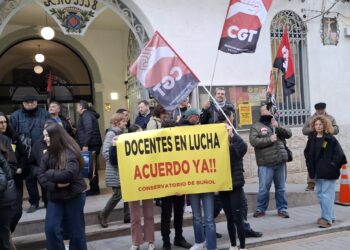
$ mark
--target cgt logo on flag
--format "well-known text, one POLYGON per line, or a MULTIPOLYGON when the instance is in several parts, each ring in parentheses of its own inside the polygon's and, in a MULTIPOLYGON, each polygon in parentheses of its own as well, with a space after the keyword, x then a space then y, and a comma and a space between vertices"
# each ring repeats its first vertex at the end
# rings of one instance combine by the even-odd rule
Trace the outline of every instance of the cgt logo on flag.
POLYGON ((228 53, 236 54, 241 53, 251 53, 255 52, 256 46, 258 40, 261 27, 266 17, 272 2, 272 0, 231 0, 228 9, 225 23, 223 29, 219 46, 219 50, 228 53))
POLYGON ((177 54, 159 33, 160 32, 155 32, 155 34, 145 47, 138 58, 130 68, 131 74, 135 76, 142 85, 149 90, 150 94, 168 111, 171 111, 177 108, 181 101, 185 99, 199 83, 198 79, 190 69, 177 54))

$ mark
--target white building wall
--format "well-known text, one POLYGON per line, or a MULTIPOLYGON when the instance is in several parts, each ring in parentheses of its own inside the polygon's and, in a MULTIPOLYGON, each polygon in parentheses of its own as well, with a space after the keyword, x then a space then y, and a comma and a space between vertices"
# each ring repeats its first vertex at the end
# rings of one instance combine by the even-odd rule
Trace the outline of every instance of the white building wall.
MULTIPOLYGON (((154 30, 158 30, 178 52, 201 80, 201 84, 210 85, 216 56, 219 52, 213 85, 267 85, 269 78, 269 73, 272 63, 270 41, 270 25, 273 18, 280 10, 292 10, 302 17, 305 13, 308 18, 316 15, 316 12, 302 12, 301 9, 321 10, 323 0, 308 0, 303 3, 299 0, 274 0, 261 31, 260 37, 255 54, 247 54, 233 55, 220 52, 217 49, 229 1, 225 0, 177 0, 175 5, 173 0, 134 0, 148 19, 154 30)), ((315 102, 326 101, 328 112, 335 116, 339 124, 350 124, 350 118, 345 111, 345 101, 350 93, 349 85, 350 71, 346 69, 348 60, 347 55, 350 50, 350 37, 344 37, 343 31, 346 24, 340 20, 346 20, 340 16, 339 20, 340 37, 338 46, 323 46, 320 38, 321 16, 307 23, 308 32, 307 37, 308 51, 309 73, 310 101, 312 108, 315 102)), ((337 11, 346 16, 350 16, 350 3, 338 3, 332 11, 337 11)), ((330 1, 324 1, 327 9, 330 5, 330 1)))

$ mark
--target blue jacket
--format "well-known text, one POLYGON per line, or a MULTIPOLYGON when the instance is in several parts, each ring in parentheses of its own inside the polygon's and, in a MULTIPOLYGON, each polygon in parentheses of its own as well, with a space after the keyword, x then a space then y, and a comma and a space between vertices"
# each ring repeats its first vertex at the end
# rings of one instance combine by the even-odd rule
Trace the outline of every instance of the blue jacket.
POLYGON ((142 127, 143 130, 145 130, 150 119, 151 115, 151 114, 150 112, 147 116, 143 116, 139 113, 137 117, 136 116, 135 124, 140 125, 138 126, 142 127))
POLYGON ((33 147, 34 142, 41 138, 42 136, 45 121, 49 118, 49 113, 45 110, 41 108, 37 108, 34 112, 29 112, 25 110, 23 108, 18 110, 11 114, 10 121, 10 123, 12 127, 19 135, 24 134, 25 134, 29 135, 32 140, 31 142, 33 147))

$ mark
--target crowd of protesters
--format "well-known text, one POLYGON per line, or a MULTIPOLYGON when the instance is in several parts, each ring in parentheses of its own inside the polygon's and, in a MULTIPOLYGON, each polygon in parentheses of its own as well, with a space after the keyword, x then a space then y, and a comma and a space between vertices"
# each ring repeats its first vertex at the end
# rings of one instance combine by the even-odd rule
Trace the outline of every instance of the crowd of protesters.
MULTIPOLYGON (((138 103, 138 113, 134 124, 130 124, 128 110, 122 108, 110 117, 111 126, 105 133, 103 142, 98 123, 99 115, 86 101, 79 101, 76 111, 80 116, 75 128, 61 113, 61 105, 57 102, 51 102, 47 111, 38 107, 38 100, 33 96, 24 96, 21 109, 8 116, 0 112, 0 249, 16 249, 11 237, 22 215, 24 180, 28 191, 30 206, 26 213, 32 213, 39 209, 40 194, 37 186, 41 187, 41 196, 46 207, 45 230, 48 250, 86 249, 84 210, 86 196, 100 194, 98 178, 98 156, 101 151, 106 164, 105 176, 106 186, 112 188, 112 194, 97 218, 102 228, 108 227, 108 216, 122 199, 116 143, 120 135, 126 133, 140 133, 144 130, 158 129, 177 126, 193 126, 202 124, 225 123, 229 142, 230 165, 233 189, 216 193, 204 193, 164 197, 158 200, 161 210, 161 234, 163 242, 163 250, 171 249, 171 219, 173 210, 175 232, 173 245, 192 250, 217 250, 217 238, 221 237, 221 233, 216 232, 215 219, 223 208, 227 221, 227 229, 231 243, 230 250, 245 249, 245 237, 262 237, 262 233, 253 230, 247 220, 248 207, 244 189, 244 171, 243 158, 247 151, 247 144, 232 127, 235 122, 235 107, 226 100, 226 94, 224 88, 216 88, 213 100, 205 103, 200 111, 190 106, 189 98, 184 99, 176 110, 169 114, 160 104, 151 109, 148 100, 143 100, 138 103), (191 204, 193 219, 193 230, 195 242, 188 242, 183 235, 183 222, 184 208, 187 203, 191 204), (81 153, 85 151, 94 151, 95 170, 89 177, 89 190, 82 176, 83 159, 81 153)), ((316 220, 320 228, 330 227, 335 220, 333 206, 335 195, 335 182, 339 178, 341 165, 346 163, 346 158, 338 141, 333 135, 339 132, 335 119, 325 112, 326 104, 320 103, 315 105, 316 113, 304 124, 303 133, 309 137, 304 153, 308 172, 308 190, 316 189, 321 208, 321 216, 316 220)), ((249 142, 254 149, 258 166, 259 188, 257 198, 257 206, 253 216, 258 218, 265 216, 269 201, 270 188, 273 181, 275 188, 277 215, 285 219, 289 218, 286 190, 287 163, 291 156, 286 143, 293 136, 290 129, 281 125, 271 112, 268 105, 263 104, 260 109, 260 120, 250 127, 249 142)), ((155 234, 153 209, 154 201, 149 199, 124 203, 124 223, 131 223, 131 250, 138 250, 146 241, 149 250, 155 249, 155 234), (144 218, 144 226, 141 225, 141 213, 144 218)))

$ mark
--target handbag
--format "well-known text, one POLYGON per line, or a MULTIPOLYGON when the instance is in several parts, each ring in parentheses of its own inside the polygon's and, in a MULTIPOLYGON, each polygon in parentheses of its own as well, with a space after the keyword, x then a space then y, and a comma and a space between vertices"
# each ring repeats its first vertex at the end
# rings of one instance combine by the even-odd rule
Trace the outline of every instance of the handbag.
POLYGON ((80 153, 84 161, 84 163, 83 168, 81 172, 81 176, 84 178, 92 179, 95 174, 96 163, 95 160, 95 152, 93 151, 84 151, 80 153))
POLYGON ((283 140, 283 143, 287 153, 288 159, 287 157, 287 162, 289 162, 293 161, 293 155, 292 151, 288 148, 285 140, 283 140))

